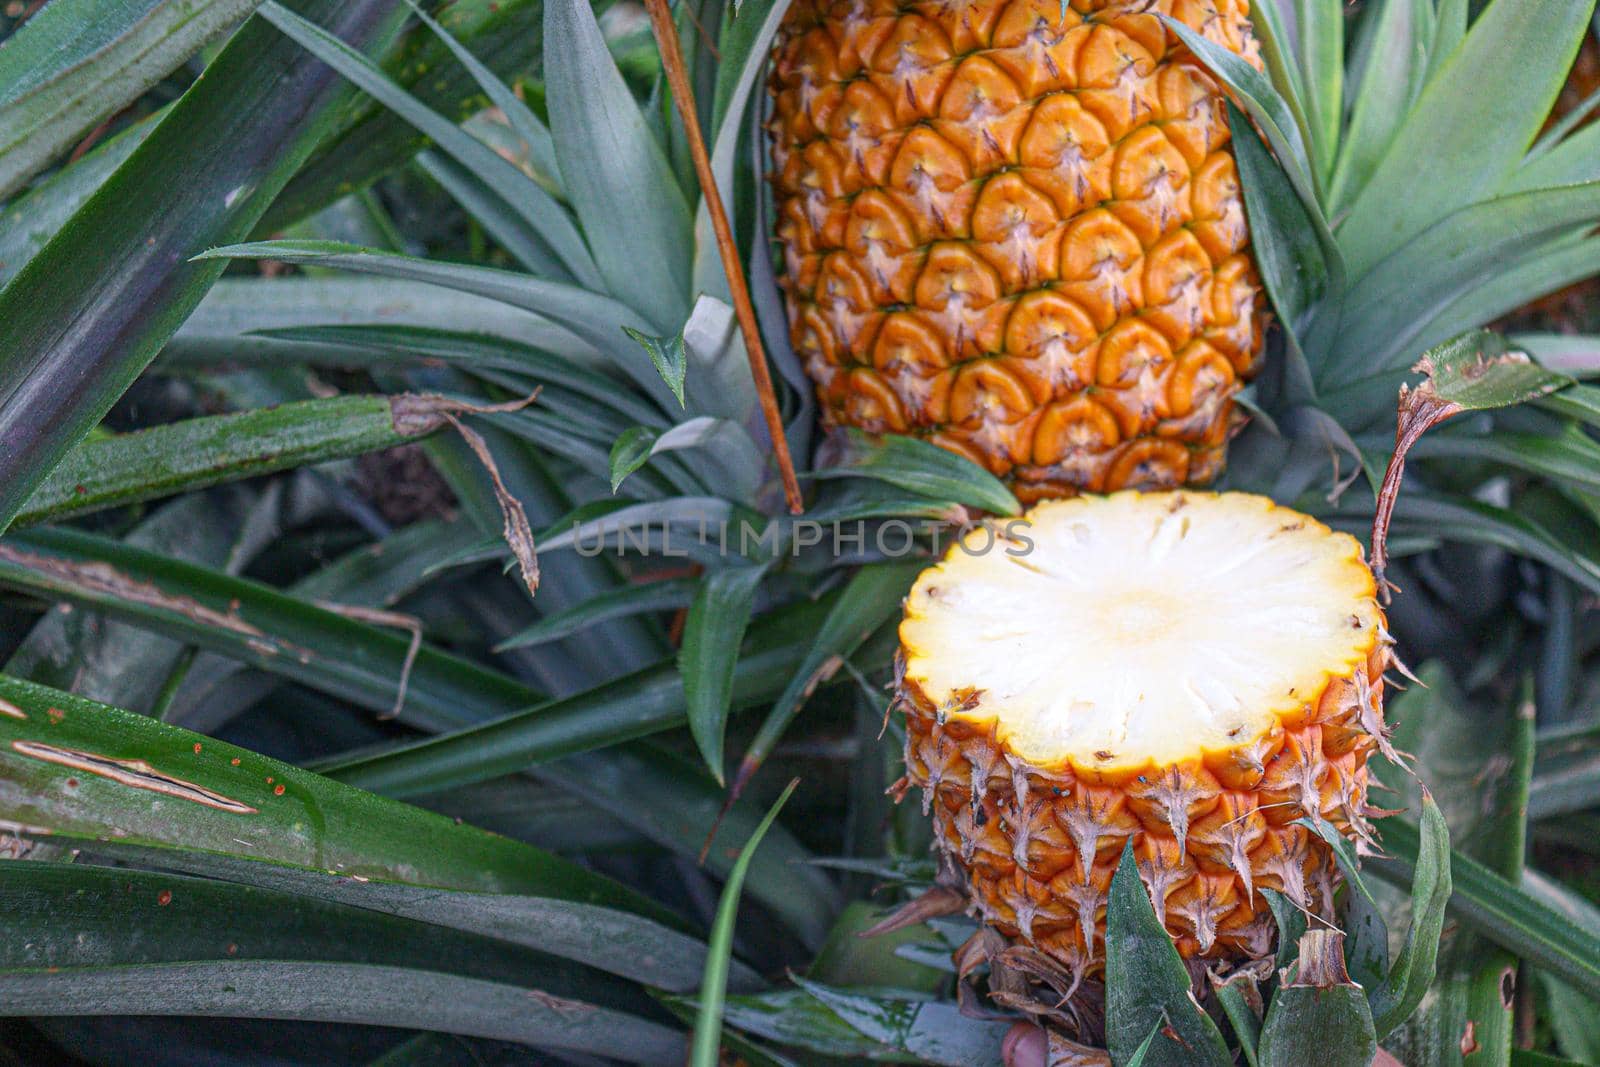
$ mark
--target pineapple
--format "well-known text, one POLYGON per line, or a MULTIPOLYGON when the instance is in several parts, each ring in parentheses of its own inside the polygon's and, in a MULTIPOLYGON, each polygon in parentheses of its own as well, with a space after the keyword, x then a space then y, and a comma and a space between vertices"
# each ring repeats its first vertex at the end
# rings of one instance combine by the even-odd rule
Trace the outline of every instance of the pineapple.
POLYGON ((1129 487, 1164 488, 1209 480, 1221 472, 1234 415, 1232 397, 1257 368, 1262 347, 1264 299, 1253 262, 1222 95, 1207 71, 1159 22, 1165 13, 1255 61, 1245 0, 1071 0, 939 0, 907 5, 878 0, 796 0, 780 32, 774 61, 773 170, 791 339, 816 384, 826 424, 927 437, 1004 477, 1023 501, 1129 487))
POLYGON ((1238 493, 1126 492, 1042 503, 988 552, 989 531, 980 528, 919 577, 907 601, 902 626, 898 705, 906 714, 908 783, 920 786, 941 852, 965 878, 970 908, 1009 939, 1038 948, 1079 980, 1103 968, 1106 894, 1124 846, 1129 840, 1159 915, 1185 957, 1251 959, 1267 954, 1276 931, 1262 889, 1271 888, 1330 919, 1338 871, 1327 843, 1296 821, 1321 817, 1350 837, 1369 842, 1366 763, 1376 748, 1388 749, 1382 710, 1383 672, 1392 660, 1384 615, 1357 540, 1263 497, 1238 493))

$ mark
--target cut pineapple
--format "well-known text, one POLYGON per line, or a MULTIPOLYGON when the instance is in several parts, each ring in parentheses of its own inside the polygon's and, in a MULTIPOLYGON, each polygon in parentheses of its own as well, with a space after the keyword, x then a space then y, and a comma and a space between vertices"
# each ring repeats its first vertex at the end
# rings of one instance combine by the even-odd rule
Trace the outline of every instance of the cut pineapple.
POLYGON ((1383 741, 1381 692, 1389 645, 1373 579, 1356 540, 1262 497, 1240 494, 1126 492, 1040 504, 989 550, 990 533, 976 531, 917 579, 901 627, 901 706, 907 711, 907 770, 936 821, 940 845, 966 874, 975 910, 1006 934, 1032 943, 1079 973, 1098 970, 1102 958, 1104 900, 1118 857, 1130 838, 1157 909, 1187 955, 1262 955, 1275 929, 1259 888, 1279 889, 1306 907, 1328 912, 1336 873, 1327 845, 1295 820, 1319 816, 1350 836, 1367 837, 1366 760, 1383 741))

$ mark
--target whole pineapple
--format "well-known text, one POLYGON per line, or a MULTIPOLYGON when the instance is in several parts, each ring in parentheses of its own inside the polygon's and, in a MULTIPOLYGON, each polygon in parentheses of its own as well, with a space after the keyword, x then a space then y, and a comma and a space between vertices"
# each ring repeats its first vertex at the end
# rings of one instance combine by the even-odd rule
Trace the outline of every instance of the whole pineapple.
POLYGON ((908 783, 920 786, 940 850, 963 877, 972 910, 1012 942, 1044 952, 1078 984, 1103 969, 1106 895, 1127 841, 1159 914, 1185 957, 1258 959, 1270 951, 1276 928, 1262 889, 1271 888, 1330 919, 1338 871, 1327 843, 1296 821, 1321 817, 1347 836, 1369 841, 1366 762, 1376 748, 1389 752, 1382 712, 1383 673, 1392 656, 1383 613, 1357 541, 1254 494, 1126 493, 1041 503, 1007 541, 979 529, 919 577, 907 601, 902 626, 898 705, 906 714, 908 783))
POLYGON ((1167 14, 1255 61, 1244 0, 971 0, 795 0, 776 46, 772 81, 774 178, 792 341, 816 384, 827 423, 923 436, 989 467, 1026 500, 1127 487, 1170 487, 1214 478, 1223 465, 1235 393, 1256 369, 1262 344, 1264 300, 1253 264, 1221 92, 1199 62, 1166 31, 1156 15, 1167 14))

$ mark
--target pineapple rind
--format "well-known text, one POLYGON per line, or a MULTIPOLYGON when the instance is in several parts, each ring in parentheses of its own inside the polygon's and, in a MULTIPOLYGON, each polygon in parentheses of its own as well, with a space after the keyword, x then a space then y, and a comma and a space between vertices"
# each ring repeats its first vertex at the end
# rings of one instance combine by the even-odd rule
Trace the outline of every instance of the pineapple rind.
MULTIPOLYGON (((1076 976, 1094 977, 1104 968, 1104 906, 1123 845, 1132 840, 1140 871, 1160 915, 1185 957, 1260 958, 1271 950, 1276 927, 1260 889, 1274 889, 1329 919, 1339 874, 1328 845, 1296 821, 1317 815, 1349 837, 1369 842, 1366 763, 1383 738, 1383 673, 1391 661, 1383 617, 1374 602, 1375 625, 1352 631, 1348 656, 1320 671, 1295 705, 1272 707, 1270 727, 1230 748, 1199 749, 1179 758, 1110 761, 1064 758, 1042 765, 1014 752, 1001 730, 1005 712, 983 711, 982 692, 928 692, 917 672, 931 651, 902 649, 898 703, 907 718, 907 780, 922 788, 924 809, 934 819, 936 844, 965 876, 973 912, 1008 938, 1039 948, 1076 976)), ((1144 495, 1151 505, 1182 499, 1197 510, 1240 504, 1299 522, 1304 516, 1253 497, 1191 493, 1144 495)), ((1317 524, 1332 551, 1360 560, 1358 544, 1317 524)), ((1369 574, 1365 583, 1329 594, 1337 598, 1373 589, 1369 574)), ((1087 512, 1106 505, 1104 498, 1073 501, 1087 512)), ((908 621, 919 603, 915 590, 908 600, 908 621)), ((939 582, 935 567, 918 580, 939 582)))
POLYGON ((1213 79, 1155 17, 1164 13, 1257 63, 1243 0, 1022 0, 795 0, 774 51, 773 173, 792 341, 818 388, 825 422, 874 432, 915 433, 988 466, 1025 502, 1073 493, 1205 482, 1220 472, 1234 415, 1232 397, 1260 362, 1263 311, 1221 93, 1213 79))

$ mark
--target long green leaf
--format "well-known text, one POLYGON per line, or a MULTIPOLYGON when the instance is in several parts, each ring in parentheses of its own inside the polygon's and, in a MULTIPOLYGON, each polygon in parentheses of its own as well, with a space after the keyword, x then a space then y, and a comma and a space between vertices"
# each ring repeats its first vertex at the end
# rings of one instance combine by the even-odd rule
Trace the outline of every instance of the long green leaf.
POLYGON ((56 0, 25 23, 16 34, 0 43, 0 110, 8 119, 0 138, 0 199, 10 194, 86 132, 133 101, 203 46, 257 7, 260 0, 65 0, 56 0))
MULTIPOLYGON (((1453 913, 1485 938, 1525 960, 1538 964, 1600 1000, 1600 938, 1500 877, 1480 863, 1453 850, 1450 863, 1453 892, 1448 906, 1453 913)), ((1388 856, 1368 859, 1368 866, 1386 880, 1403 887, 1413 874, 1421 847, 1420 832, 1406 820, 1392 819, 1384 826, 1384 846, 1388 856)))
POLYGON ((235 414, 197 418, 83 442, 65 457, 17 515, 14 526, 57 520, 66 516, 173 495, 227 482, 352 456, 401 444, 439 425, 422 414, 415 397, 348 396, 306 401, 235 414))
POLYGON ((690 312, 689 280, 692 261, 693 229, 689 205, 661 148, 648 127, 608 51, 590 4, 553 2, 545 7, 546 69, 555 152, 575 210, 610 294, 634 307, 653 327, 652 334, 675 334, 690 312))
POLYGON ((521 1038, 546 1047, 586 1049, 646 1063, 668 1053, 682 1038, 653 1020, 648 998, 627 983, 566 960, 484 937, 362 909, 230 883, 173 874, 64 864, 0 861, 0 881, 8 905, 1 917, 0 1013, 60 1015, 130 1011, 149 1002, 145 987, 181 972, 182 964, 259 963, 254 973, 277 975, 290 986, 273 1013, 295 1018, 321 1018, 347 976, 384 981, 380 997, 348 1001, 356 1022, 418 1024, 396 1013, 409 980, 453 988, 455 1003, 429 1016, 435 1025, 472 1032, 492 1023, 483 1000, 506 1000, 504 986, 518 987, 532 1016, 521 1038))
POLYGON ((599 285, 599 276, 582 236, 564 209, 547 191, 483 143, 464 132, 452 122, 430 110, 390 80, 373 63, 330 34, 271 0, 261 6, 261 15, 346 78, 399 114, 492 190, 511 210, 515 211, 546 246, 534 251, 538 260, 529 266, 557 281, 571 280, 588 287, 599 285))
POLYGON ((723 1003, 726 993, 735 922, 742 888, 753 857, 764 836, 799 784, 797 779, 790 782, 744 845, 723 889, 711 933, 705 971, 700 987, 699 1006, 689 1061, 691 1067, 718 1067, 721 1044, 723 1003))
POLYGON ((1592 3, 1565 0, 1499 0, 1486 6, 1463 42, 1434 73, 1342 223, 1339 235, 1353 278, 1360 278, 1437 222, 1493 193, 1516 167, 1549 112, 1587 26, 1592 3), (1484 85, 1502 86, 1503 92, 1485 93, 1484 85))
POLYGON ((1233 1060, 1219 1031, 1192 996, 1188 974, 1170 936, 1157 917, 1148 892, 1139 877, 1131 840, 1123 851, 1106 906, 1106 1040, 1113 1062, 1128 1062, 1153 1030, 1162 1035, 1143 1053, 1148 1067, 1167 1065, 1227 1067, 1233 1060))
MULTIPOLYGON (((332 72, 259 20, 251 20, 70 223, 0 293, 0 530, 4 529, 56 462, 95 425, 168 339, 221 272, 222 263, 191 263, 188 258, 208 246, 236 241, 247 235, 277 192, 315 146, 347 92, 332 72)), ((306 0, 303 9, 310 17, 331 17, 334 31, 364 46, 385 40, 397 19, 386 0, 306 0)))
POLYGON ((724 777, 724 733, 733 693, 734 676, 744 635, 765 568, 756 566, 722 568, 707 576, 688 611, 678 661, 683 678, 689 728, 712 775, 722 784, 724 777))

